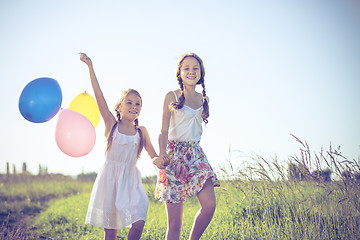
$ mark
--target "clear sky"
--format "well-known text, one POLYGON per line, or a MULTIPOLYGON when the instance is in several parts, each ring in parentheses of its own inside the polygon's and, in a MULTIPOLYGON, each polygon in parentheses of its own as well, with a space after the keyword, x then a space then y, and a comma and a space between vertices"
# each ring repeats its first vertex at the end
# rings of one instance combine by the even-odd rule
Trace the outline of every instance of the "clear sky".
MULTIPOLYGON (((74 175, 84 172, 98 171, 104 159, 104 126, 102 119, 96 130, 97 140, 93 151, 83 158, 72 158, 61 152, 55 142, 55 128, 57 116, 48 122, 39 124, 29 122, 20 115, 18 101, 21 91, 31 80, 41 77, 51 77, 59 82, 63 95, 62 107, 67 108, 72 100, 81 92, 86 91, 93 95, 86 65, 79 60, 78 52, 85 52, 92 58, 97 76, 109 106, 113 107, 122 89, 136 88, 143 97, 143 107, 140 117, 140 124, 147 127, 154 146, 158 151, 158 136, 161 126, 162 105, 165 94, 169 91, 178 88, 175 73, 178 55, 189 52, 196 52, 203 60, 206 71, 205 83, 210 102, 210 117, 201 143, 214 169, 224 163, 229 154, 229 149, 241 151, 245 155, 259 154, 266 158, 276 156, 281 163, 285 163, 290 155, 298 154, 299 145, 290 134, 308 142, 312 151, 319 152, 322 145, 327 150, 331 142, 333 147, 341 146, 341 152, 349 159, 358 159, 360 150, 360 1, 308 0, 297 1, 277 0, 273 1, 221 0, 191 1, 106 1, 74 0, 54 1, 0 0, 0 77, 2 85, 0 96, 1 122, 0 126, 1 144, 0 172, 6 172, 6 163, 15 164, 18 172, 25 161, 30 172, 37 173, 39 164, 47 166, 50 172, 74 175)), ((137 164, 144 177, 156 173, 144 151, 143 156, 137 164)), ((235 163, 239 164, 247 158, 235 158, 235 163)))

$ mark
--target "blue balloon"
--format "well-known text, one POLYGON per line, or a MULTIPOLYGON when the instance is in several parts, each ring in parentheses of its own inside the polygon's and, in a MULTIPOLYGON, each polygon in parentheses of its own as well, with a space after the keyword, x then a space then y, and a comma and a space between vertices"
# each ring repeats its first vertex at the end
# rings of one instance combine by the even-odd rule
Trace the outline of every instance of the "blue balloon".
POLYGON ((21 94, 19 100, 19 109, 22 116, 28 121, 36 123, 40 123, 48 121, 56 115, 60 109, 62 102, 62 92, 59 84, 55 79, 49 78, 43 77, 45 78, 39 78, 32 81, 26 85, 21 94))

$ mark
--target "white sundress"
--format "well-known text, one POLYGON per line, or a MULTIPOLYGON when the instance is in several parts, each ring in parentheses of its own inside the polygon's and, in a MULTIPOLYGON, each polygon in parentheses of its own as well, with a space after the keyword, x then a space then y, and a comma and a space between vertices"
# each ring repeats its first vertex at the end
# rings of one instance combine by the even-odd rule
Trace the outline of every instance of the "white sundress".
POLYGON ((141 180, 141 174, 136 166, 137 160, 137 154, 140 138, 138 131, 135 135, 127 135, 120 133, 117 127, 113 134, 112 148, 105 153, 106 159, 96 178, 92 191, 90 199, 85 223, 109 229, 123 229, 135 222, 141 220, 146 220, 148 205, 148 198, 144 187, 141 180))

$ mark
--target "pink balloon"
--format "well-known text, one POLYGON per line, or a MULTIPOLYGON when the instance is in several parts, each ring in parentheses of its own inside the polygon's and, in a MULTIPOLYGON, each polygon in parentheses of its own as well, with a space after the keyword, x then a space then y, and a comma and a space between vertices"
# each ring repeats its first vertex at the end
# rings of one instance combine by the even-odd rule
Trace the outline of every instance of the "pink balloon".
POLYGON ((58 119, 56 126, 55 135, 56 142, 61 151, 68 155, 72 157, 80 157, 84 156, 90 152, 93 148, 95 144, 96 136, 95 129, 92 123, 83 115, 77 112, 68 109, 64 109, 60 111, 58 119))

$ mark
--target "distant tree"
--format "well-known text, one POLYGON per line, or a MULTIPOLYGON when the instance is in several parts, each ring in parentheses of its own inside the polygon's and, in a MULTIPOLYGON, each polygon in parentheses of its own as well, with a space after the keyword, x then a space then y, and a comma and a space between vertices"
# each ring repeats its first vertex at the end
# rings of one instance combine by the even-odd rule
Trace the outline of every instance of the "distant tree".
POLYGON ((13 166, 13 175, 14 175, 18 174, 16 172, 16 167, 14 163, 13 166))
POLYGON ((305 180, 305 176, 301 170, 300 166, 293 163, 289 163, 288 168, 288 176, 289 180, 305 180))
POLYGON ((40 176, 43 175, 47 175, 48 173, 48 167, 46 166, 42 166, 40 163, 39 166, 39 171, 38 175, 40 176))
POLYGON ((350 170, 346 170, 341 173, 341 174, 344 180, 347 181, 360 181, 360 172, 354 172, 350 170))
POLYGON ((7 173, 7 177, 9 177, 10 173, 10 165, 8 161, 7 163, 6 171, 7 173))
POLYGON ((314 170, 312 173, 314 179, 317 180, 328 182, 332 181, 331 180, 331 175, 332 171, 329 169, 325 169, 327 170, 314 170))
POLYGON ((341 174, 344 180, 349 181, 352 179, 353 174, 350 172, 352 171, 346 170, 341 173, 341 174))
POLYGON ((89 173, 82 173, 78 175, 77 174, 77 179, 83 181, 91 181, 91 182, 95 181, 97 174, 96 172, 91 172, 89 173))
POLYGON ((26 173, 27 171, 27 166, 26 162, 23 162, 22 169, 22 173, 26 173))

